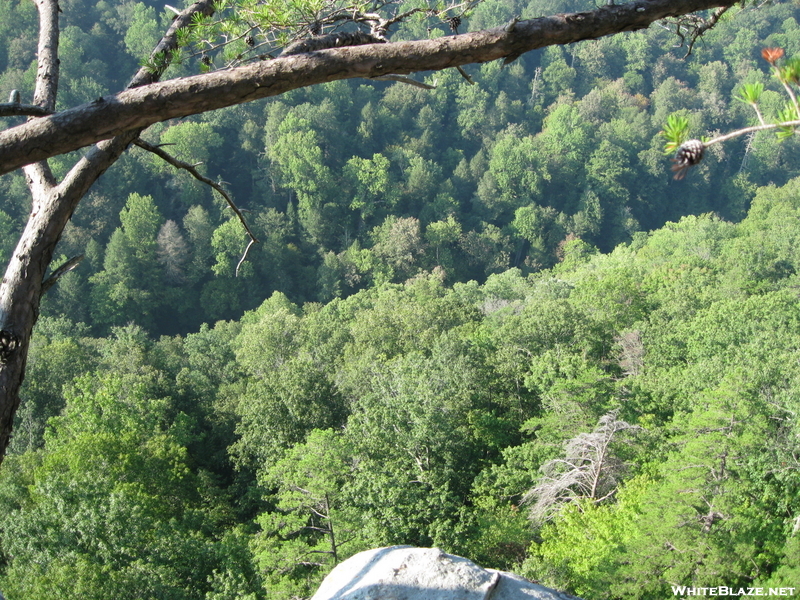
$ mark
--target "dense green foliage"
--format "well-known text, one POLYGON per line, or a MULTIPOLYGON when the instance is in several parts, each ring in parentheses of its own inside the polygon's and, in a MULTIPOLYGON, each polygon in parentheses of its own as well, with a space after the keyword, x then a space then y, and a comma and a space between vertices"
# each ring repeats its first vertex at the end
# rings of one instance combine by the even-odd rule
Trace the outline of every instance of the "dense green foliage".
MULTIPOLYGON (((793 585, 800 570, 800 464, 797 457, 800 326, 800 158, 794 138, 777 144, 773 133, 716 147, 681 183, 671 180, 658 133, 673 112, 685 117, 697 134, 751 124, 750 107, 736 99, 741 84, 764 83, 760 106, 777 113, 784 99, 758 55, 765 44, 800 53, 800 32, 793 7, 779 4, 724 19, 685 62, 672 34, 661 29, 532 53, 503 69, 496 63, 473 67, 474 87, 455 72, 436 73, 436 90, 358 80, 331 84, 152 128, 146 135, 227 184, 261 241, 234 275, 247 240, 241 226, 209 189, 136 148, 123 157, 82 202, 59 247, 60 260, 83 253, 87 259, 48 292, 34 338, 11 450, 0 471, 0 588, 7 598, 146 598, 218 600, 307 597, 333 564, 365 548, 400 543, 439 547, 595 599, 672 597, 670 585, 793 585), (611 450, 601 456, 591 450, 598 439, 611 450), (584 485, 590 468, 598 485, 584 485)), ((154 8, 142 3, 64 0, 63 102, 67 105, 119 88, 163 28, 154 8)), ((0 98, 14 87, 31 97, 35 13, 30 2, 0 4, 0 98)), ((7 256, 30 207, 21 174, 0 177, 0 260, 7 256)), ((488 0, 473 13, 470 28, 571 8, 573 4, 488 0)), ((412 21, 397 36, 416 34, 412 21)), ((51 161, 63 171, 70 156, 51 161)))
MULTIPOLYGON (((386 282, 401 282, 419 272, 442 267, 449 282, 477 280, 515 266, 527 274, 556 264, 563 239, 577 237, 605 252, 630 239, 633 232, 651 230, 687 214, 717 213, 725 219, 741 220, 758 185, 785 182, 797 174, 797 141, 776 144, 770 132, 713 148, 687 182, 671 182, 659 132, 675 110, 689 118, 694 135, 751 124, 754 114, 737 96, 741 84, 766 84, 760 101, 767 118, 783 107, 782 91, 759 54, 762 45, 781 45, 790 54, 800 49, 793 7, 779 4, 766 10, 746 11, 712 29, 686 62, 671 33, 662 29, 529 53, 502 70, 498 62, 468 68, 477 85, 471 86, 454 70, 430 75, 438 89, 430 91, 396 83, 348 81, 295 91, 271 101, 245 105, 151 128, 146 135, 185 161, 202 163, 208 176, 225 181, 261 241, 234 277, 247 238, 222 200, 207 187, 142 150, 132 149, 99 183, 77 210, 58 251, 64 258, 85 253, 88 259, 46 297, 47 312, 90 324, 96 335, 134 320, 154 335, 193 332, 204 322, 238 317, 277 290, 295 302, 326 301, 386 282)), ((64 8, 62 76, 64 106, 120 88, 122 73, 132 72, 161 27, 155 10, 140 3, 109 4, 75 0, 64 8)), ((34 76, 34 10, 25 2, 4 3, 2 21, 15 23, 13 30, 0 29, 0 98, 16 88, 29 100, 34 76)), ((29 199, 21 176, 5 175, 0 190, 0 256, 7 253, 27 215, 29 199)), ((471 27, 489 25, 511 17, 576 7, 567 4, 536 7, 492 0, 476 8, 471 27)), ((189 61, 172 69, 173 74, 196 72, 198 65, 189 61)), ((63 171, 71 157, 54 160, 56 171, 63 171)), ((394 36, 415 34, 413 21, 394 36)))
POLYGON ((238 322, 220 322, 190 335, 151 340, 139 326, 129 325, 99 339, 64 318, 42 318, 31 355, 30 380, 11 455, 0 473, 0 523, 6 566, 0 584, 10 597, 53 597, 76 584, 86 597, 230 598, 307 595, 333 562, 367 547, 397 543, 437 545, 494 566, 509 568, 591 598, 664 598, 672 585, 790 583, 798 552, 792 531, 800 510, 796 435, 800 302, 796 294, 800 239, 800 178, 781 188, 760 189, 747 216, 738 226, 713 216, 688 217, 604 255, 590 251, 579 239, 567 244, 559 267, 525 277, 518 268, 490 276, 485 283, 445 285, 443 271, 361 291, 344 300, 299 306, 277 292, 238 322), (585 494, 555 506, 549 519, 532 527, 521 497, 542 480, 541 465, 564 454, 565 442, 586 436, 610 410, 636 427, 630 437, 612 439, 607 464, 625 465, 605 502, 585 494))

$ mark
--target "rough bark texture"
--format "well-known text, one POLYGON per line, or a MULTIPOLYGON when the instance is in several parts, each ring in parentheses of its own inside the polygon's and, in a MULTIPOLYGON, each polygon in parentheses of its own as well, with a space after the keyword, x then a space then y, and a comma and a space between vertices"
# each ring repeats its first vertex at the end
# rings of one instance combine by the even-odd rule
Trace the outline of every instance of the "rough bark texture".
MULTIPOLYGON (((38 314, 44 276, 63 231, 76 206, 98 177, 113 164, 144 128, 159 121, 199 113, 283 93, 296 88, 334 80, 441 69, 506 57, 512 59, 532 49, 645 28, 656 20, 720 6, 732 6, 731 0, 641 0, 620 6, 608 6, 589 12, 516 22, 501 28, 431 40, 347 47, 289 56, 236 69, 156 83, 161 74, 140 70, 127 90, 45 118, 36 118, 0 134, 0 174, 28 165, 24 170, 33 198, 31 215, 0 286, 0 462, 9 442, 14 415, 19 404, 19 390, 24 377, 29 340, 38 314), (97 143, 59 183, 55 181, 45 159, 97 143)), ((54 110, 58 80, 58 6, 56 0, 35 0, 40 14, 39 62, 34 104, 43 111, 54 110)), ((176 30, 189 24, 193 13, 213 14, 212 0, 200 0, 177 17, 153 54, 167 52, 176 47, 176 30)))
POLYGON ((99 98, 93 102, 0 133, 0 174, 39 160, 71 151, 134 129, 143 128, 160 121, 195 114, 280 94, 296 88, 342 79, 435 70, 517 56, 533 49, 591 39, 626 31, 642 29, 659 19, 735 3, 730 0, 643 0, 618 6, 608 6, 589 12, 555 16, 517 22, 506 27, 428 40, 347 47, 284 57, 238 68, 167 81, 99 98))

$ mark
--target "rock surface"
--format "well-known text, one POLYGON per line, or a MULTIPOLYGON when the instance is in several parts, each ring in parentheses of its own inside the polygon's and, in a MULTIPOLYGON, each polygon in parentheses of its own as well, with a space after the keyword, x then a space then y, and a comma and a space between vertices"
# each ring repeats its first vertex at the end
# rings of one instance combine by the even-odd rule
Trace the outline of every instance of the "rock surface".
POLYGON ((312 600, 574 600, 573 596, 547 588, 513 574, 480 567, 467 559, 447 554, 436 548, 416 548, 409 546, 395 546, 370 550, 357 554, 335 567, 323 582, 312 600))

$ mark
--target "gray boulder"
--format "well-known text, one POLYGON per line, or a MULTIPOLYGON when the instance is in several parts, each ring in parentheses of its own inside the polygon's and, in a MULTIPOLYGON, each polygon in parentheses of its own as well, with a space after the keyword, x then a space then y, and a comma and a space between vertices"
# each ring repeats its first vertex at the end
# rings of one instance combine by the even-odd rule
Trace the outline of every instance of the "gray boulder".
POLYGON ((467 559, 445 553, 435 548, 417 548, 409 546, 394 546, 365 551, 357 554, 335 567, 323 582, 312 600, 577 600, 573 596, 550 589, 513 574, 480 567, 467 559))

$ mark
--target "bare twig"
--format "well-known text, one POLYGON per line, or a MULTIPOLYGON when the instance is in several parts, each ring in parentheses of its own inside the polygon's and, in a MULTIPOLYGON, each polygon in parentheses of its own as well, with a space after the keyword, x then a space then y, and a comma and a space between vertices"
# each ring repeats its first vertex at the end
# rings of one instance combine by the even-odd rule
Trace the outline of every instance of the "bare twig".
POLYGON ((697 40, 705 33, 716 25, 720 19, 732 6, 721 6, 716 9, 707 20, 695 14, 689 14, 673 19, 666 19, 658 23, 659 26, 676 35, 681 40, 673 47, 680 48, 686 46, 687 51, 683 58, 685 59, 689 57, 697 40))
POLYGON ((143 149, 155 154, 170 164, 177 168, 185 170, 198 180, 210 186, 219 193, 220 193, 237 216, 248 235, 251 241, 246 250, 242 260, 253 243, 258 243, 258 241, 248 225, 241 211, 236 205, 228 194, 219 184, 199 173, 193 165, 177 159, 160 148, 145 141, 138 137, 133 143, 143 149))
POLYGON ((690 42, 688 46, 686 55, 683 57, 686 58, 691 55, 695 42, 705 33, 716 25, 720 19, 731 7, 729 6, 723 6, 714 11, 709 19, 703 19, 699 25, 695 25, 693 30, 690 34, 690 42))
POLYGON ((252 245, 258 241, 253 237, 251 237, 249 242, 236 267, 235 274, 238 278, 239 269, 246 259, 247 256, 252 245))
POLYGON ((51 274, 48 278, 43 281, 42 286, 42 295, 53 286, 62 276, 76 268, 84 258, 83 253, 68 260, 54 271, 51 274))
POLYGON ((461 66, 457 66, 456 68, 458 71, 467 82, 471 85, 475 85, 475 83, 472 79, 461 66))

